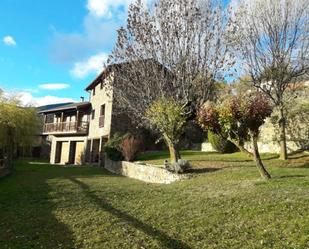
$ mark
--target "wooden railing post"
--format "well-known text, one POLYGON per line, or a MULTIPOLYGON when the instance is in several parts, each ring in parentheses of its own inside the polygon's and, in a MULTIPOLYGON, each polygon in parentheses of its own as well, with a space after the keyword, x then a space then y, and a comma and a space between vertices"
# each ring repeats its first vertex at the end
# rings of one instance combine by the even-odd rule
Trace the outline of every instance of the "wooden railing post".
POLYGON ((61 114, 60 127, 60 131, 63 131, 64 115, 63 111, 61 114))

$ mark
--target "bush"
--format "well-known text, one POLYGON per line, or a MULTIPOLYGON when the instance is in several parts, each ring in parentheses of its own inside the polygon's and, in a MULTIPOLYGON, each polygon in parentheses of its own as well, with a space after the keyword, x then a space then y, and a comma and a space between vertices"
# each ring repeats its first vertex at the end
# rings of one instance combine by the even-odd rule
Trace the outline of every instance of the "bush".
POLYGON ((112 147, 105 146, 105 152, 108 158, 114 161, 121 161, 123 160, 123 156, 121 152, 117 149, 112 147))
POLYGON ((114 161, 119 161, 123 160, 123 157, 120 146, 124 138, 124 136, 118 133, 115 133, 107 142, 104 146, 104 150, 108 158, 114 161))
POLYGON ((135 137, 132 135, 126 135, 120 145, 121 151, 123 156, 126 161, 133 161, 136 157, 140 151, 142 142, 141 141, 140 139, 135 137))
POLYGON ((232 143, 226 139, 210 131, 208 131, 208 140, 211 144, 215 150, 221 153, 232 153, 237 151, 238 150, 236 146, 232 143))

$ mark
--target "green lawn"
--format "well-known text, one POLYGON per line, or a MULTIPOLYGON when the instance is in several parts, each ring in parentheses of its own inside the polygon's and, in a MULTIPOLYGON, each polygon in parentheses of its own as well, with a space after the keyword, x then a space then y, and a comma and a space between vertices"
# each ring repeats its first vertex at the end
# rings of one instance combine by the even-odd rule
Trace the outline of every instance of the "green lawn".
MULTIPOLYGON (((101 169, 87 167, 77 168, 67 168, 23 161, 16 162, 16 170, 8 177, 0 179, 0 248, 43 248, 50 249, 63 248, 67 249, 76 248, 102 249, 107 248, 254 248, 309 248, 309 177, 308 158, 306 154, 295 155, 293 159, 284 165, 271 155, 267 155, 266 163, 274 179, 268 182, 261 180, 255 167, 244 157, 239 154, 225 155, 186 152, 184 157, 190 158, 200 163, 195 167, 207 167, 210 162, 214 165, 220 164, 219 159, 226 165, 219 170, 209 171, 201 171, 191 179, 169 185, 148 184, 135 180, 110 174, 101 169), (238 163, 242 167, 235 167, 238 163)), ((163 153, 156 153, 155 159, 162 161, 167 155, 163 153)), ((143 155, 144 160, 152 158, 149 154, 143 155)))
MULTIPOLYGON (((252 159, 246 155, 240 152, 229 154, 222 154, 214 152, 187 151, 181 151, 181 157, 184 159, 189 160, 194 168, 202 168, 207 167, 222 168, 234 166, 238 167, 242 166, 246 167, 255 165, 252 159)), ((301 153, 296 153, 292 155, 289 155, 289 160, 285 161, 279 160, 277 154, 262 154, 261 156, 266 166, 287 167, 309 167, 309 152, 305 152, 301 153)), ((147 163, 157 165, 163 165, 164 160, 169 158, 169 155, 167 151, 156 151, 154 152, 148 152, 139 156, 138 160, 147 163)))

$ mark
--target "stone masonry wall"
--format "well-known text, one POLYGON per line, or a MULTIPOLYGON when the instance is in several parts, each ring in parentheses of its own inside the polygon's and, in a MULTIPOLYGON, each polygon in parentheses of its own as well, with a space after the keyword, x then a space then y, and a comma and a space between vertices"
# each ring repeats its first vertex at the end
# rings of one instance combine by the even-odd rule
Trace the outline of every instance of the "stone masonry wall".
POLYGON ((118 162, 112 161, 106 158, 105 161, 105 168, 109 171, 116 174, 132 178, 151 183, 168 184, 188 178, 188 175, 181 175, 172 173, 163 168, 157 167, 158 166, 145 165, 123 161, 118 162))

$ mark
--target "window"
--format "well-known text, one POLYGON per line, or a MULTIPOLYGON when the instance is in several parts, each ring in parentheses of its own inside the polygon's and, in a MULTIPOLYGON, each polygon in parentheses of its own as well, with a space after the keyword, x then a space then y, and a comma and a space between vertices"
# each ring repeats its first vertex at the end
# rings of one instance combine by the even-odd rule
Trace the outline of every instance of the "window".
POLYGON ((101 105, 100 112, 99 122, 99 126, 100 128, 104 127, 105 115, 105 104, 103 105, 101 105))
POLYGON ((101 91, 103 88, 103 81, 101 81, 100 86, 101 91))
POLYGON ((91 115, 92 121, 95 117, 95 110, 92 110, 91 113, 91 115))
POLYGON ((105 104, 103 105, 101 105, 100 113, 100 117, 101 116, 105 115, 105 104))
POLYGON ((93 89, 93 96, 95 96, 95 86, 93 89))

